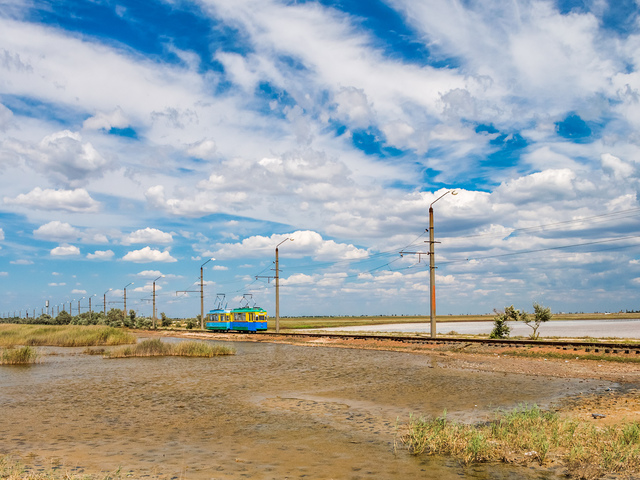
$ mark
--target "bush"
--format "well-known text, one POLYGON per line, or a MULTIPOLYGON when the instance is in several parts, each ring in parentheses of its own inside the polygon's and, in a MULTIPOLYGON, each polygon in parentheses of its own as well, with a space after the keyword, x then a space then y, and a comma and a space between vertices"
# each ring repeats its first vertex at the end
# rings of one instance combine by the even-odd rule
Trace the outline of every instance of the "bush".
POLYGON ((172 326, 173 320, 167 317, 165 313, 163 311, 161 314, 161 326, 167 328, 172 326))

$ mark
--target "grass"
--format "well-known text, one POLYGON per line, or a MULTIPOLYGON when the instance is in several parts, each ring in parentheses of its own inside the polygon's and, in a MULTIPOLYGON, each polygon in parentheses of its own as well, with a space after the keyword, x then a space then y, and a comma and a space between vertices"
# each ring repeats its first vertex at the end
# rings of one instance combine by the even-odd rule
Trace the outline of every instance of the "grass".
POLYGON ((8 455, 0 455, 0 479, 7 480, 120 480, 131 477, 128 473, 122 472, 120 468, 111 473, 91 474, 77 474, 71 473, 66 469, 61 469, 60 466, 40 467, 30 467, 21 462, 19 459, 8 455))
POLYGON ((85 326, 69 325, 53 326, 31 325, 0 324, 0 346, 13 346, 17 345, 34 346, 56 346, 67 347, 90 346, 104 346, 136 343, 136 337, 132 334, 121 329, 104 326, 85 326))
POLYGON ((105 352, 105 357, 110 358, 142 357, 161 356, 169 356, 210 357, 235 354, 235 350, 229 347, 218 345, 212 345, 204 342, 188 341, 172 344, 165 343, 158 339, 151 339, 140 342, 139 344, 105 352))
POLYGON ((0 350, 0 365, 26 365, 35 363, 38 357, 38 353, 34 347, 27 346, 16 348, 12 347, 0 350))
POLYGON ((402 440, 413 454, 436 454, 454 457, 466 464, 492 461, 527 464, 533 462, 543 465, 553 459, 563 463, 570 477, 588 480, 596 479, 608 474, 619 473, 630 474, 640 472, 640 423, 632 422, 603 427, 560 417, 555 413, 543 411, 536 406, 524 405, 510 412, 498 412, 494 420, 485 424, 471 425, 447 420, 446 415, 433 419, 411 419, 402 440))

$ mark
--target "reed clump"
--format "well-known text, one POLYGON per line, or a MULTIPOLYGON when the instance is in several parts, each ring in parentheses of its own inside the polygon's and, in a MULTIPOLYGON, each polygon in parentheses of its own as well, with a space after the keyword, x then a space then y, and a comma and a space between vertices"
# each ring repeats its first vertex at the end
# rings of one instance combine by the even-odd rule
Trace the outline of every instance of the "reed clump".
POLYGON ((0 365, 26 365, 35 363, 39 356, 37 351, 34 347, 27 346, 21 347, 12 347, 0 350, 0 365))
POLYGON ((121 329, 105 326, 52 325, 45 326, 41 325, 24 325, 6 324, 0 326, 0 346, 13 346, 17 345, 34 346, 53 346, 68 347, 91 346, 104 346, 130 344, 137 342, 135 335, 121 329))
POLYGON ((543 465, 553 460, 564 464, 570 477, 588 480, 600 478, 605 475, 613 473, 631 474, 640 472, 640 423, 632 422, 603 427, 560 417, 556 413, 543 411, 536 406, 524 405, 510 412, 498 412, 493 421, 476 425, 470 425, 447 420, 446 413, 434 419, 411 419, 402 440, 413 454, 436 454, 455 457, 466 464, 493 461, 528 464, 534 462, 543 465))
POLYGON ((174 344, 165 343, 158 339, 149 339, 141 342, 135 345, 109 351, 105 352, 105 358, 112 358, 139 357, 164 356, 214 357, 218 356, 235 354, 235 349, 229 347, 218 345, 212 345, 207 343, 194 341, 187 341, 174 344))

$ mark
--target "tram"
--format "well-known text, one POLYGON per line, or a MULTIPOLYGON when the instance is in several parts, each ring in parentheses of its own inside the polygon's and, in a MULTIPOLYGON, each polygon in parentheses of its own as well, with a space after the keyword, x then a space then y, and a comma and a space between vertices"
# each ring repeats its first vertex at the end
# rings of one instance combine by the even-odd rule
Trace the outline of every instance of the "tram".
POLYGON ((205 324, 205 328, 209 330, 227 332, 225 331, 246 332, 253 333, 267 330, 267 313, 264 309, 255 306, 251 307, 247 304, 239 308, 231 309, 222 306, 224 295, 218 297, 218 308, 213 309, 208 312, 205 324))

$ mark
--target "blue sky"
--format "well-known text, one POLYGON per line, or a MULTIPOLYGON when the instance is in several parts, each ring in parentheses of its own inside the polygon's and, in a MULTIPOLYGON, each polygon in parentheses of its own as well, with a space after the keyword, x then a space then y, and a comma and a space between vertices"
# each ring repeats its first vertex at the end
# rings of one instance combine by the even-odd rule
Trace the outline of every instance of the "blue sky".
POLYGON ((428 205, 449 190, 458 192, 440 199, 435 208, 438 314, 487 313, 510 304, 529 310, 536 301, 557 311, 640 310, 640 206, 638 201, 640 148, 640 7, 637 1, 358 0, 52 1, 0 0, 0 286, 0 314, 41 311, 44 304, 89 307, 100 309, 107 291, 107 307, 122 307, 123 288, 127 283, 127 307, 150 316, 152 281, 157 277, 158 310, 179 318, 199 314, 199 293, 175 294, 198 288, 200 265, 214 257, 205 267, 205 304, 211 309, 217 293, 224 293, 230 306, 238 305, 243 294, 274 313, 274 246, 291 237, 281 248, 281 315, 428 314, 428 258, 398 252, 427 250, 428 205))

